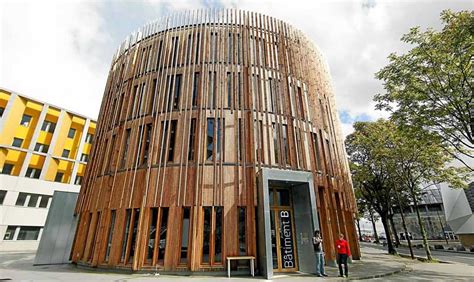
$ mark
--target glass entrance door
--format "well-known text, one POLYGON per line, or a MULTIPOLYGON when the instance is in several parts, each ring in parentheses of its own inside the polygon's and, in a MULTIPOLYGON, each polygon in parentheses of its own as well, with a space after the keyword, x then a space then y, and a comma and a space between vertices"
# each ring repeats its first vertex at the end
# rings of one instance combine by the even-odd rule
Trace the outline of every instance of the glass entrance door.
POLYGON ((298 270, 297 261, 297 255, 295 238, 292 201, 290 190, 285 188, 270 188, 270 192, 271 228, 272 254, 273 268, 275 272, 293 272, 298 270))

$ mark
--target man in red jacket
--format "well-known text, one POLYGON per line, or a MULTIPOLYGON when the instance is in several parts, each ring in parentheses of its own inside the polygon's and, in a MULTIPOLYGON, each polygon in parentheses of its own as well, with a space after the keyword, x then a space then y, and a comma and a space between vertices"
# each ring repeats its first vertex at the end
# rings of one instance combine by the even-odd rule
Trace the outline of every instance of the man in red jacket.
POLYGON ((344 239, 344 235, 340 233, 338 241, 337 239, 336 241, 337 259, 337 260, 339 268, 339 273, 340 273, 339 277, 343 277, 342 263, 343 265, 344 263, 344 272, 346 277, 348 277, 348 267, 347 262, 348 258, 351 254, 350 253, 350 249, 347 241, 345 240, 344 239))

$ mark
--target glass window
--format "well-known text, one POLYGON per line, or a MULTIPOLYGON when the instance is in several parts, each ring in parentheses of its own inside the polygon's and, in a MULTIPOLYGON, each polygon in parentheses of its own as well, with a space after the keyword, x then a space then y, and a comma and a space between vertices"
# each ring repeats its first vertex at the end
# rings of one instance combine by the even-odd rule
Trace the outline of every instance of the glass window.
POLYGON ((211 109, 215 107, 216 93, 215 95, 216 89, 216 72, 209 72, 209 84, 208 103, 208 108, 212 108, 211 109))
POLYGON ((125 167, 127 158, 129 144, 130 142, 130 135, 131 129, 129 128, 130 129, 126 129, 125 136, 125 141, 123 153, 120 167, 123 168, 125 167))
POLYGON ((276 192, 276 205, 281 206, 290 206, 290 194, 288 189, 277 189, 276 192))
POLYGON ((40 195, 36 194, 30 194, 30 198, 28 203, 28 207, 36 207, 40 195))
POLYGON ((171 122, 170 133, 169 147, 168 156, 168 161, 171 162, 174 160, 174 150, 176 134, 177 126, 177 122, 176 120, 172 120, 171 122))
POLYGON ((53 133, 55 129, 56 123, 54 123, 50 121, 45 120, 42 125, 41 130, 46 132, 53 133))
POLYGON ((146 134, 145 138, 145 142, 144 146, 143 155, 142 164, 146 164, 148 159, 149 149, 150 145, 151 135, 152 126, 151 124, 147 124, 146 126, 146 130, 145 134, 146 134))
POLYGON ((231 108, 232 100, 232 82, 231 77, 232 79, 231 72, 227 72, 227 107, 230 108, 231 108))
POLYGON ((40 143, 36 143, 35 146, 34 151, 38 152, 47 153, 49 148, 49 145, 44 144, 40 143))
POLYGON ((196 120, 197 119, 193 118, 191 120, 189 136, 190 136, 189 142, 188 155, 188 160, 193 161, 194 159, 195 150, 194 149, 195 138, 196 130, 196 120))
POLYGON ((214 249, 214 262, 222 262, 222 245, 223 239, 222 241, 223 220, 223 208, 221 207, 215 207, 215 228, 214 249))
POLYGON ((182 228, 181 231, 182 236, 181 241, 181 250, 180 263, 187 263, 188 251, 189 236, 190 232, 189 233, 190 221, 190 208, 186 206, 183 210, 182 228))
MULTIPOLYGON (((225 135, 221 132, 223 127, 224 129, 225 127, 225 121, 226 120, 222 119, 222 127, 221 124, 221 119, 217 119, 216 136, 216 152, 215 154, 216 160, 221 160, 221 137, 222 135, 222 140, 225 135)), ((223 141, 222 143, 224 143, 223 141)))
POLYGON ((105 257, 105 261, 107 262, 109 258, 112 242, 112 238, 114 230, 116 214, 116 212, 117 211, 113 210, 111 212, 111 218, 109 230, 108 236, 106 253, 105 257))
POLYGON ((246 207, 239 207, 238 210, 238 231, 239 251, 239 255, 245 255, 247 254, 246 245, 246 207))
POLYGON ((155 243, 157 235, 157 226, 158 210, 157 208, 153 208, 150 210, 151 214, 148 233, 148 237, 147 252, 146 259, 147 265, 151 263, 153 258, 155 247, 155 243))
POLYGON ((177 74, 175 78, 174 93, 173 104, 173 108, 174 110, 178 109, 180 96, 181 88, 181 80, 182 76, 181 74, 177 74))
POLYGON ((62 157, 65 158, 69 158, 70 150, 64 149, 62 153, 62 157))
POLYGON ((318 144, 318 138, 316 133, 312 133, 313 145, 314 153, 316 161, 317 168, 315 169, 320 170, 321 170, 321 161, 319 149, 318 144))
POLYGON ((17 206, 24 206, 26 201, 26 199, 28 195, 27 193, 22 193, 20 192, 18 196, 17 200, 15 204, 17 206))
POLYGON ((285 156, 285 160, 286 164, 290 164, 289 153, 288 139, 287 130, 287 125, 283 125, 282 127, 283 139, 283 155, 285 156))
POLYGON ((155 68, 158 69, 160 64, 161 59, 161 55, 163 47, 163 43, 162 39, 159 43, 158 51, 156 59, 156 63, 155 68))
POLYGON ((204 214, 204 218, 203 233, 202 263, 210 263, 210 252, 211 232, 211 214, 212 208, 210 207, 203 207, 204 214))
POLYGON ((89 133, 87 133, 85 141, 87 143, 92 144, 93 138, 93 134, 89 133))
POLYGON ((192 98, 192 106, 195 107, 197 106, 197 100, 199 91, 198 86, 199 88, 199 78, 200 80, 199 72, 195 72, 197 73, 194 73, 193 87, 192 98))
POLYGON ((5 163, 4 162, 4 166, 3 166, 1 174, 3 174, 10 175, 12 172, 14 168, 14 165, 13 164, 5 163))
POLYGON ((50 196, 42 195, 39 206, 41 208, 47 208, 48 206, 49 201, 52 197, 50 196))
POLYGON ((62 172, 57 172, 56 177, 55 175, 55 180, 53 181, 58 182, 62 182, 63 177, 64 173, 62 172))
POLYGON ((27 127, 28 127, 31 121, 32 117, 30 115, 24 114, 23 114, 20 124, 21 125, 27 127))
POLYGON ((83 153, 82 155, 81 153, 81 159, 80 160, 84 162, 87 162, 88 160, 88 156, 89 158, 88 154, 83 153))
POLYGON ((244 144, 243 141, 244 141, 243 136, 243 125, 241 117, 240 119, 239 117, 237 126, 238 142, 237 147, 238 145, 238 160, 241 161, 242 161, 244 144))
POLYGON ((39 179, 41 172, 41 170, 36 168, 28 167, 27 172, 26 170, 26 175, 24 176, 31 178, 39 179))
POLYGON ((12 146, 15 147, 21 148, 23 140, 24 139, 18 138, 15 137, 13 140, 12 146))
POLYGON ((98 234, 100 228, 101 212, 98 212, 97 215, 97 219, 95 223, 93 235, 91 239, 91 249, 89 250, 88 259, 89 263, 92 259, 94 254, 96 243, 97 234, 98 234))
POLYGON ((172 65, 176 65, 177 57, 178 57, 178 53, 179 37, 172 37, 172 62, 171 60, 172 65))
POLYGON ((17 228, 17 226, 8 226, 4 236, 3 240, 13 240, 15 232, 15 231, 17 228))
POLYGON ((4 200, 6 196, 7 191, 5 190, 0 190, 0 205, 3 205, 4 200))
POLYGON ((128 263, 134 262, 133 261, 133 260, 136 250, 136 241, 138 229, 138 225, 140 213, 140 209, 134 209, 133 223, 133 227, 131 237, 130 246, 130 250, 129 254, 128 263))
POLYGON ((76 176, 74 183, 76 185, 80 185, 82 184, 83 176, 76 176))
POLYGON ((40 231, 42 227, 28 226, 21 226, 18 235, 17 240, 37 240, 39 236, 40 231))
POLYGON ((128 240, 130 229, 131 214, 131 210, 127 208, 126 213, 126 217, 122 242, 121 258, 120 262, 124 263, 125 259, 126 252, 128 240))
POLYGON ((274 123, 272 125, 273 132, 274 150, 275 162, 278 164, 280 162, 279 157, 279 145, 278 130, 279 126, 274 123))
POLYGON ((199 52, 200 48, 199 50, 200 42, 200 33, 197 33, 196 37, 195 52, 195 63, 198 64, 199 60, 199 52))
POLYGON ((168 215, 168 208, 161 208, 161 217, 159 233, 159 240, 158 259, 158 263, 162 265, 163 265, 166 248, 167 235, 168 215))
POLYGON ((212 161, 213 152, 214 144, 214 125, 215 119, 213 118, 208 118, 207 121, 207 138, 206 153, 206 160, 211 161, 212 161))
POLYGON ((4 112, 4 108, 2 107, 0 107, 0 117, 2 117, 4 112))
POLYGON ((76 131, 76 129, 72 128, 70 128, 68 134, 68 138, 74 138, 76 131))

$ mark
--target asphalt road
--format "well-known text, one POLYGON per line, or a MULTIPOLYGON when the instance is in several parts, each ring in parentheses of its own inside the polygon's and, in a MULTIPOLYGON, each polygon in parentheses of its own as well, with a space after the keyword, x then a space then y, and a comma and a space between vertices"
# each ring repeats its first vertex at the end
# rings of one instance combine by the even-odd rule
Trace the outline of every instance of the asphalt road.
MULTIPOLYGON (((474 267, 474 254, 468 254, 449 252, 432 250, 431 252, 433 257, 439 260, 466 264, 474 267)), ((387 247, 380 245, 372 243, 367 243, 361 242, 361 245, 387 250, 387 247)), ((416 256, 426 257, 426 252, 422 249, 418 249, 414 248, 413 251, 416 256)), ((410 255, 410 252, 408 248, 401 247, 396 250, 402 254, 410 255)))

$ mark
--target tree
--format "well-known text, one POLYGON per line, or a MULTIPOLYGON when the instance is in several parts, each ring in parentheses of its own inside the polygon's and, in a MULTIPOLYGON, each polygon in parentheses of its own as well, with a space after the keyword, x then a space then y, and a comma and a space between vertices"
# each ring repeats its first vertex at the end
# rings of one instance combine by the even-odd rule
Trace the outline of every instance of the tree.
POLYGON ((379 236, 376 227, 376 223, 379 218, 380 218, 377 214, 373 207, 369 207, 366 212, 366 215, 367 219, 371 221, 373 230, 375 243, 380 243, 379 236))
POLYGON ((393 184, 391 180, 390 166, 387 163, 386 158, 390 156, 390 152, 392 133, 395 127, 391 122, 380 120, 376 122, 355 122, 354 127, 355 131, 346 137, 346 147, 349 159, 351 163, 351 169, 353 176, 353 184, 360 194, 365 200, 379 215, 386 232, 388 249, 389 254, 397 254, 393 245, 391 233, 388 223, 388 216, 393 200, 393 184))
POLYGON ((360 219, 363 218, 366 212, 367 207, 367 203, 365 199, 362 196, 360 191, 361 190, 356 188, 355 190, 354 188, 354 193, 355 195, 358 212, 357 211, 356 222, 358 228, 359 240, 360 241, 362 241, 362 234, 360 226, 360 219))
POLYGON ((415 46, 405 54, 399 55, 393 53, 388 56, 389 64, 376 73, 376 77, 383 81, 386 93, 376 95, 374 99, 377 103, 375 108, 387 110, 392 113, 391 118, 399 124, 430 131, 441 139, 441 145, 447 152, 460 161, 472 171, 472 167, 462 160, 463 155, 469 158, 474 158, 474 97, 473 66, 474 46, 473 42, 474 26, 474 11, 463 11, 456 13, 446 10, 441 13, 441 19, 444 24, 443 29, 439 32, 433 29, 421 31, 419 27, 413 28, 400 39, 404 42, 415 46))
POLYGON ((424 226, 418 207, 421 196, 423 185, 431 185, 435 183, 448 182, 452 188, 458 188, 467 187, 466 181, 468 176, 467 171, 462 168, 449 167, 447 164, 452 161, 452 156, 445 151, 441 146, 442 140, 435 134, 410 127, 398 127, 392 132, 393 142, 387 161, 391 163, 391 171, 395 172, 395 178, 399 186, 406 189, 414 206, 428 261, 432 259, 431 252, 429 248, 427 237, 424 226))

